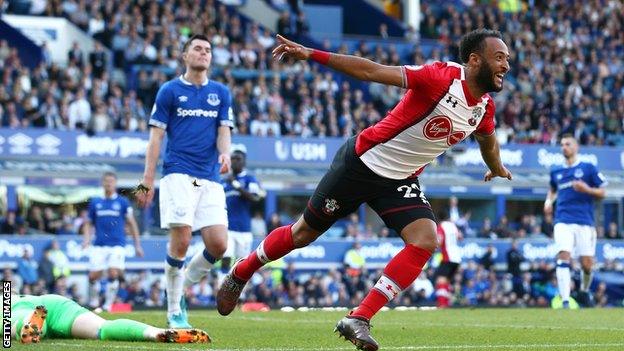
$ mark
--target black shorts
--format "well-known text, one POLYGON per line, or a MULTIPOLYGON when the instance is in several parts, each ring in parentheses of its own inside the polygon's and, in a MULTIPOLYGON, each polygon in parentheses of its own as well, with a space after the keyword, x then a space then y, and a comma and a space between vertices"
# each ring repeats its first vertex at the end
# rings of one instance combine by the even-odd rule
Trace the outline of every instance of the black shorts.
POLYGON ((363 203, 367 203, 383 220, 387 227, 394 229, 399 235, 403 228, 417 219, 428 218, 435 221, 435 217, 429 203, 420 189, 418 178, 411 178, 398 180, 381 177, 368 168, 355 153, 355 137, 352 137, 338 150, 328 171, 319 183, 304 212, 304 218, 311 227, 322 232, 326 231, 339 219, 355 211, 363 203))
POLYGON ((434 284, 437 277, 442 276, 446 277, 449 282, 453 282, 453 279, 458 269, 459 265, 458 263, 452 262, 442 262, 438 267, 435 273, 434 274, 434 280, 433 278, 434 284))

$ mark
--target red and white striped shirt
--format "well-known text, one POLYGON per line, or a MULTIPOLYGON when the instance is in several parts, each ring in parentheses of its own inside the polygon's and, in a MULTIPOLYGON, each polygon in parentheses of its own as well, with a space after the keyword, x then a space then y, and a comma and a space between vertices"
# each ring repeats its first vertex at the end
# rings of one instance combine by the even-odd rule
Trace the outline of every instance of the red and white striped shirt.
POLYGON ((416 66, 402 66, 404 85, 408 90, 399 103, 378 123, 365 129, 356 138, 356 153, 371 170, 381 176, 393 179, 403 179, 420 174, 425 166, 453 145, 461 141, 474 132, 484 135, 490 135, 494 132, 495 124, 494 116, 495 108, 493 99, 487 94, 478 99, 474 98, 468 90, 463 66, 453 62, 436 62, 430 65, 416 66))
POLYGON ((443 221, 437 225, 437 230, 438 240, 441 253, 442 253, 442 262, 446 262, 461 263, 461 255, 458 244, 458 240, 460 235, 460 231, 454 223, 449 221, 443 221))

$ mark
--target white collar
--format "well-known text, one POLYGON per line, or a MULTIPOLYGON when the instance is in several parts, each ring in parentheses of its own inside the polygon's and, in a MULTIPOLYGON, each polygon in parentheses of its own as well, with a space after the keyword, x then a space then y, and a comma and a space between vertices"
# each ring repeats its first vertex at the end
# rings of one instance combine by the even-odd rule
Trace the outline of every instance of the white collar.
POLYGON ((119 194, 115 193, 109 198, 110 197, 106 197, 106 195, 104 195, 104 199, 108 200, 112 200, 117 199, 118 195, 119 194))
POLYGON ((580 161, 577 157, 576 163, 575 161, 572 165, 567 165, 569 164, 565 163, 565 168, 570 168, 575 167, 580 164, 580 161))
MULTIPOLYGON (((179 78, 183 84, 188 85, 195 85, 189 81, 188 81, 185 79, 183 73, 179 78)), ((202 84, 203 87, 209 83, 209 79, 206 77, 205 81, 202 84)))

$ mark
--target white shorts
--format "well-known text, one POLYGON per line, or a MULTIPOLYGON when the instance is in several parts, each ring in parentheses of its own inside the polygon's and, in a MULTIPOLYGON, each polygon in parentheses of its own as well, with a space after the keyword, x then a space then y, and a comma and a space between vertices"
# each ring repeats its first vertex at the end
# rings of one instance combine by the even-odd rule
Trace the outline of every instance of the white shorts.
POLYGON ((119 246, 91 246, 89 249, 89 271, 103 271, 112 268, 123 270, 125 269, 125 247, 117 245, 119 246))
POLYGON ((253 240, 253 236, 251 232, 246 232, 228 231, 228 240, 227 249, 223 257, 238 258, 246 257, 251 251, 252 244, 253 240))
POLYGON ((204 179, 200 179, 184 174, 175 173, 169 174, 162 178, 160 182, 160 196, 159 196, 161 228, 169 229, 171 226, 187 225, 192 227, 192 230, 196 230, 213 225, 228 225, 225 195, 222 184, 204 179))
POLYGON ((574 256, 595 256, 596 242, 597 233, 594 226, 576 224, 562 223, 557 223, 554 227, 554 238, 558 251, 565 251, 569 252, 574 256))

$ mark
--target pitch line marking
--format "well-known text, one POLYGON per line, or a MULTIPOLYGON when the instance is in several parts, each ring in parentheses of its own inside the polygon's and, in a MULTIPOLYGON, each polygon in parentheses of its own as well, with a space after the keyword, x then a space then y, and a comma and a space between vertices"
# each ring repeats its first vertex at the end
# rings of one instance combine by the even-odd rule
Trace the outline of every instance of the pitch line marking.
MULTIPOLYGON (((596 348, 619 347, 624 347, 624 343, 604 343, 600 344, 580 343, 570 343, 566 344, 510 344, 488 345, 431 345, 409 346, 384 346, 383 350, 460 350, 483 349, 497 350, 498 349, 528 349, 532 350, 541 349, 561 348, 584 349, 588 347, 596 348)), ((320 347, 298 348, 254 348, 255 351, 310 351, 315 350, 326 351, 353 350, 352 346, 347 347, 320 347)), ((107 344, 106 349, 128 349, 153 350, 154 346, 124 345, 117 345, 107 344)), ((50 342, 44 345, 49 345, 80 348, 91 346, 98 347, 98 345, 91 345, 76 343, 50 342)), ((213 351, 242 351, 251 349, 238 348, 211 349, 213 351)), ((198 348, 180 348, 178 343, 175 350, 198 350, 198 348)))

